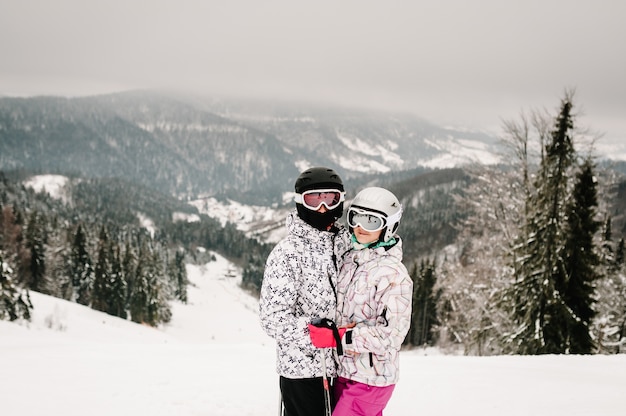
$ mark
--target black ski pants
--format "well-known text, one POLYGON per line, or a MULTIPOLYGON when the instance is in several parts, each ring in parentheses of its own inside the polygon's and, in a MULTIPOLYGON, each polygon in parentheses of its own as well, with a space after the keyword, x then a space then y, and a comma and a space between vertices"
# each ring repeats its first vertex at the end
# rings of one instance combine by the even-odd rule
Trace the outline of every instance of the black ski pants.
MULTIPOLYGON (((280 376, 280 387, 284 408, 284 416, 321 416, 325 415, 325 397, 322 377, 299 379, 290 379, 280 376)), ((330 389, 331 405, 334 407, 332 391, 332 385, 330 389)))

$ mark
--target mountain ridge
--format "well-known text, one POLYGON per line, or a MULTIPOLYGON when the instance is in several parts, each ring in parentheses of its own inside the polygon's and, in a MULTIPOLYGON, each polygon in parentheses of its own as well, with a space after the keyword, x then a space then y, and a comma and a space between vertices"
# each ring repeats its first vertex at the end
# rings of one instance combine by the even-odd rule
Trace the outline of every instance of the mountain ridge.
POLYGON ((492 162, 495 158, 494 137, 479 133, 459 132, 439 127, 411 115, 380 113, 367 110, 259 102, 253 105, 246 102, 171 96, 147 92, 124 93, 78 98, 43 97, 27 98, 0 98, 0 170, 20 169, 63 174, 77 172, 87 177, 122 177, 185 199, 207 196, 226 197, 248 203, 281 204, 284 190, 291 188, 293 180, 301 170, 314 165, 334 166, 345 179, 356 179, 367 174, 383 174, 419 168, 432 169, 438 164, 458 165, 477 157, 492 162), (471 151, 482 147, 481 154, 471 151))

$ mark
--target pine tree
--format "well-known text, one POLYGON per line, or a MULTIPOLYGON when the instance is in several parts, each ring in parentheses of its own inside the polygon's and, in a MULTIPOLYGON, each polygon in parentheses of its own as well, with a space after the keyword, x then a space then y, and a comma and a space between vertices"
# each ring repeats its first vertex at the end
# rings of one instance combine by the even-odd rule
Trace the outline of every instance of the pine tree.
POLYGON ((13 207, 9 206, 4 206, 0 211, 0 250, 4 252, 4 258, 7 263, 16 265, 19 258, 20 241, 22 240, 22 228, 19 223, 19 220, 13 207))
POLYGON ((266 255, 262 255, 257 253, 246 254, 246 259, 245 266, 242 273, 242 287, 258 295, 260 292, 264 271, 266 255))
POLYGON ((567 274, 564 255, 566 218, 565 205, 568 199, 568 174, 576 158, 571 135, 573 129, 572 94, 567 94, 562 101, 560 111, 550 137, 545 147, 539 171, 534 185, 536 192, 530 196, 528 223, 522 225, 527 229, 520 234, 526 236, 526 240, 520 242, 516 256, 519 262, 516 266, 516 279, 509 297, 513 300, 514 320, 518 328, 511 338, 516 344, 518 352, 523 354, 566 353, 568 346, 568 327, 570 312, 563 296, 566 290, 567 274))
MULTIPOLYGON (((593 269, 598 276, 593 283, 594 299, 598 299, 593 306, 593 318, 590 325, 590 329, 593 334, 594 350, 603 353, 621 353, 626 343, 626 289, 626 271, 623 266, 624 258, 624 241, 622 237, 617 244, 613 243, 611 217, 604 221, 601 240, 597 244, 599 252, 599 264, 593 269)), ((603 188, 598 190, 598 194, 605 196, 611 193, 611 184, 615 184, 614 178, 610 176, 599 184, 604 184, 603 188)), ((603 179, 605 175, 597 175, 603 179)))
POLYGON ((25 243, 29 255, 28 257, 29 263, 27 267, 30 278, 27 286, 32 290, 44 293, 49 293, 48 288, 48 284, 46 280, 46 273, 45 232, 42 217, 37 211, 33 211, 30 216, 26 230, 26 239, 25 243))
POLYGON ((126 311, 130 309, 131 296, 134 290, 134 285, 136 280, 137 266, 137 257, 130 240, 128 239, 125 246, 123 260, 122 258, 121 270, 126 286, 125 307, 126 311))
POLYGON ((126 319, 127 315, 126 311, 127 297, 127 284, 125 278, 121 261, 120 248, 118 244, 115 244, 111 249, 111 288, 108 313, 121 318, 126 319))
POLYGON ((430 261, 422 260, 419 267, 415 264, 412 269, 410 275, 413 280, 413 303, 412 308, 411 327, 406 342, 412 345, 423 345, 432 344, 433 340, 432 330, 437 321, 437 313, 436 308, 437 298, 434 292, 434 288, 436 281, 436 276, 434 260, 430 261))
POLYGON ((103 225, 101 229, 98 245, 98 256, 94 273, 93 285, 91 297, 91 307, 96 310, 104 312, 108 312, 110 299, 112 290, 111 286, 112 262, 110 257, 111 251, 109 237, 106 229, 103 225))
POLYGON ((156 249, 150 246, 149 238, 144 236, 141 243, 135 278, 130 298, 130 303, 129 307, 132 321, 155 326, 162 322, 168 322, 171 318, 171 313, 167 301, 167 292, 164 286, 164 281, 163 270, 161 264, 161 258, 156 249))
POLYGON ((185 262, 185 254, 183 250, 176 251, 172 269, 173 277, 174 275, 175 290, 174 294, 175 298, 179 300, 184 303, 187 303, 187 286, 188 282, 186 269, 185 262))
POLYGON ((47 238, 46 251, 46 270, 48 277, 48 294, 57 297, 68 300, 72 298, 73 290, 71 280, 67 273, 70 248, 67 238, 67 231, 57 216, 52 218, 47 238))
POLYGON ((84 231, 82 224, 79 224, 75 233, 72 245, 70 257, 69 271, 74 289, 76 302, 85 305, 89 305, 91 298, 91 294, 93 275, 93 269, 91 257, 88 251, 88 246, 87 237, 84 231))
POLYGON ((578 174, 573 191, 573 195, 567 211, 567 239, 565 243, 565 252, 566 260, 565 267, 567 279, 563 293, 564 300, 570 311, 568 330, 568 352, 576 354, 590 354, 594 348, 591 333, 591 322, 595 314, 593 307, 595 290, 594 282, 598 277, 596 268, 600 262, 594 244, 594 237, 601 224, 595 219, 597 203, 597 193, 593 167, 591 162, 587 159, 578 174))
POLYGON ((0 249, 0 320, 9 320, 13 321, 19 319, 30 320, 31 316, 32 305, 27 291, 19 288, 14 282, 13 277, 13 271, 8 264, 3 261, 3 253, 0 249))
POLYGON ((168 303, 169 298, 168 293, 161 254, 156 247, 150 254, 148 268, 149 298, 147 312, 147 323, 152 326, 156 326, 161 323, 165 323, 171 321, 171 310, 168 303))
POLYGON ((140 249, 129 297, 129 309, 131 320, 138 323, 149 323, 148 308, 150 300, 150 267, 147 255, 148 246, 144 242, 140 249))

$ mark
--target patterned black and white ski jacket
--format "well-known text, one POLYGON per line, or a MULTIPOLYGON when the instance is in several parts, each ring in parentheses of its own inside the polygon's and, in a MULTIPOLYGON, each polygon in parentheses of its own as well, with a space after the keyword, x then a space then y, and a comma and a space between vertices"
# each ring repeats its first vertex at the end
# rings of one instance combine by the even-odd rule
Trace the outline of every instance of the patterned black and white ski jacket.
MULTIPOLYGON (((310 378, 322 376, 321 354, 317 348, 312 345, 307 325, 315 318, 325 318, 334 319, 336 310, 336 286, 338 270, 341 266, 341 259, 349 247, 349 233, 341 226, 333 232, 318 231, 299 218, 295 210, 288 215, 286 222, 288 235, 274 247, 266 262, 260 297, 259 315, 263 330, 276 341, 277 360, 276 367, 278 375, 288 378, 310 378)), ((327 376, 336 376, 336 367, 332 353, 326 353, 327 376)))
POLYGON ((412 302, 413 283, 402 261, 402 242, 397 236, 397 243, 390 247, 365 248, 360 250, 352 250, 344 261, 339 277, 337 288, 337 300, 338 306, 336 322, 337 326, 345 326, 351 323, 357 323, 353 329, 346 332, 342 341, 344 353, 340 358, 338 376, 374 386, 387 386, 397 383, 399 372, 399 352, 410 326, 412 302))

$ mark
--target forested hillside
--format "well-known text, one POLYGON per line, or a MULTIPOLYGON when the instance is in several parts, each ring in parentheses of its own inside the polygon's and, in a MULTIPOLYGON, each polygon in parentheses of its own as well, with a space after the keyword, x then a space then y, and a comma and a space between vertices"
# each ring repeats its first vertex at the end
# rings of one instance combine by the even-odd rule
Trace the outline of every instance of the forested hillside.
POLYGON ((222 227, 217 220, 197 213, 194 208, 171 197, 118 179, 74 179, 63 188, 70 193, 61 199, 23 187, 23 174, 0 174, 0 282, 2 287, 0 317, 6 319, 29 318, 28 289, 80 303, 113 315, 152 325, 168 321, 171 315, 169 302, 174 299, 186 302, 186 280, 185 262, 206 262, 204 250, 209 249, 224 253, 227 257, 241 265, 245 275, 260 279, 254 269, 257 259, 264 258, 267 248, 255 240, 250 240, 232 226, 222 227))
POLYGON ((283 183, 283 178, 293 176, 296 169, 276 139, 261 131, 243 126, 210 113, 199 111, 187 104, 163 97, 158 98, 124 94, 110 96, 73 99, 46 97, 27 99, 0 99, 0 170, 24 169, 48 173, 75 174, 90 178, 119 178, 149 187, 163 193, 183 197, 204 194, 227 194, 240 197, 259 188, 262 182, 264 192, 275 198, 281 194, 272 188, 283 183))

